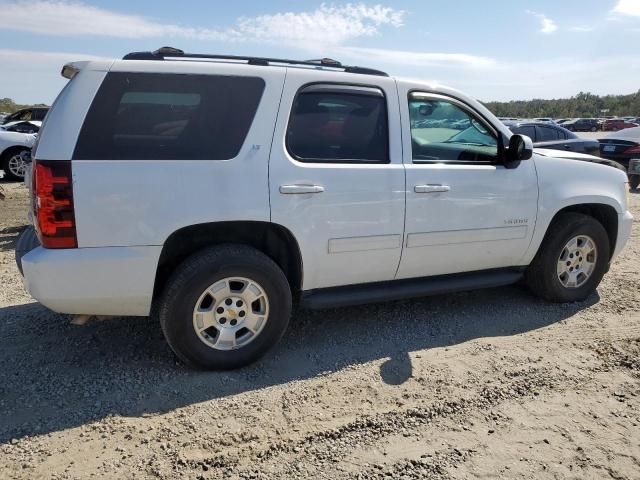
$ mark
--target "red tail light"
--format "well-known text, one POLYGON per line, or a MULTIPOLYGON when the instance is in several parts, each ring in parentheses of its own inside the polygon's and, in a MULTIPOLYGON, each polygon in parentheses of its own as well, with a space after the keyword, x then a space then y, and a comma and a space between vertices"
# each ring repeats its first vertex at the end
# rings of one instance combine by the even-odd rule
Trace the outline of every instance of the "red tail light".
POLYGON ((43 247, 48 248, 77 248, 77 242, 73 198, 73 189, 71 167, 71 161, 47 161, 33 160, 33 177, 34 211, 38 236, 43 247))
POLYGON ((636 154, 640 155, 640 145, 636 145, 624 151, 624 154, 636 154))

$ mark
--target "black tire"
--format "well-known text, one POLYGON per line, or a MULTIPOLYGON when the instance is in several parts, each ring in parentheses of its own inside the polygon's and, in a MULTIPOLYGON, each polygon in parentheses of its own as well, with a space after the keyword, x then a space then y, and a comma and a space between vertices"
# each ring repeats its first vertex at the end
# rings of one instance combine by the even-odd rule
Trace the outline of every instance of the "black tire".
POLYGON ((9 160, 14 156, 23 152, 27 152, 30 150, 27 148, 19 148, 13 147, 5 151, 0 158, 0 170, 4 170, 5 174, 5 178, 11 180, 17 180, 19 181, 24 179, 24 176, 19 176, 12 173, 9 169, 9 160))
POLYGON ((640 184, 640 175, 632 175, 629 177, 630 189, 633 190, 637 189, 640 184))
POLYGON ((21 274, 23 273, 21 262, 22 257, 40 245, 34 226, 29 226, 20 233, 15 249, 15 258, 17 266, 21 274))
POLYGON ((585 299, 595 291, 607 269, 610 256, 609 238, 603 226, 592 217, 580 213, 568 212, 560 215, 553 221, 535 257, 526 272, 526 280, 530 288, 535 294, 548 301, 562 303, 580 301, 585 299), (591 275, 581 286, 574 288, 566 288, 560 281, 557 274, 557 263, 564 247, 570 239, 579 235, 587 235, 594 241, 597 249, 596 265, 591 275))
POLYGON ((266 354, 281 338, 287 328, 291 312, 292 299, 289 284, 282 270, 267 256, 255 249, 244 245, 226 244, 207 248, 196 253, 187 259, 178 267, 169 280, 159 302, 159 320, 167 342, 176 355, 187 365, 209 369, 221 370, 237 368, 250 364, 266 354), (258 282, 262 287, 268 299, 269 305, 269 315, 266 323, 255 339, 243 346, 233 350, 219 350, 207 345, 198 335, 193 324, 193 313, 196 303, 205 290, 218 281, 228 277, 243 277, 258 282))

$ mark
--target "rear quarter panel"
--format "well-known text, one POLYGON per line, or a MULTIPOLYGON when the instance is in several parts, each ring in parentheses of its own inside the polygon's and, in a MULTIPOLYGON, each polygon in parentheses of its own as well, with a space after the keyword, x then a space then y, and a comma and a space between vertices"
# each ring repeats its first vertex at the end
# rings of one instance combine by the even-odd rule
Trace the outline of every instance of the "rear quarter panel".
POLYGON ((114 63, 113 71, 212 74, 258 76, 264 79, 265 87, 261 101, 246 139, 238 155, 230 160, 73 160, 75 210, 79 247, 162 245, 169 235, 182 227, 215 221, 236 220, 269 221, 268 161, 275 120, 284 80, 284 69, 275 67, 252 67, 244 65, 171 62, 126 61, 114 63))

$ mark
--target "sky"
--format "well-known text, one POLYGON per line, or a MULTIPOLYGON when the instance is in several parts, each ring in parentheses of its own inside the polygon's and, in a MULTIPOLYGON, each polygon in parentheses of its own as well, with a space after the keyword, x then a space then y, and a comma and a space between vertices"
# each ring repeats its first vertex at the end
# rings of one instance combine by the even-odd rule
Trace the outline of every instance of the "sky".
POLYGON ((154 50, 166 44, 193 53, 211 53, 304 59, 330 57, 348 64, 381 69, 395 76, 421 79, 457 88, 483 101, 569 97, 582 91, 600 94, 628 94, 640 90, 640 0, 488 0, 408 0, 332 2, 281 0, 262 1, 250 0, 171 1, 161 0, 0 0, 0 98, 9 97, 20 103, 51 103, 66 81, 59 74, 65 62, 89 59, 118 58, 131 51, 154 50))

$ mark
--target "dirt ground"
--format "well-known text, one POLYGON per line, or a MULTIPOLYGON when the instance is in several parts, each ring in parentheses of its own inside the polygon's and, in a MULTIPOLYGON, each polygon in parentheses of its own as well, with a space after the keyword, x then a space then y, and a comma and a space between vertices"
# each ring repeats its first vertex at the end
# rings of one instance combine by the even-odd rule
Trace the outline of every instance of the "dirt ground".
MULTIPOLYGON (((264 361, 238 371, 219 373, 192 371, 177 363, 166 345, 156 321, 140 318, 121 318, 78 326, 70 325, 68 317, 49 312, 26 295, 13 259, 13 245, 26 219, 27 193, 22 185, 4 183, 9 198, 0 203, 0 427, 0 478, 9 478, 306 478, 310 479, 433 478, 601 478, 640 479, 640 225, 635 223, 631 242, 605 278, 596 295, 581 304, 549 305, 517 286, 360 307, 296 313, 282 343, 264 361)), ((640 219, 640 193, 631 193, 632 211, 640 219)))

